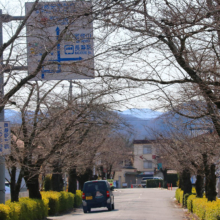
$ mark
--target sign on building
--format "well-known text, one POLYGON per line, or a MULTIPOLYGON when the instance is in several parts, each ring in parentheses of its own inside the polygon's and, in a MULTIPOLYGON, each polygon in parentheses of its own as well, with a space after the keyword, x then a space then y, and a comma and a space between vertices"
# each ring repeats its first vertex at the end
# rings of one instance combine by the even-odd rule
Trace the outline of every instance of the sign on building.
POLYGON ((11 146, 10 148, 11 143, 9 142, 11 142, 10 131, 10 122, 0 122, 0 154, 5 155, 10 153, 10 152, 11 146))
MULTIPOLYGON (((33 12, 27 22, 26 30, 27 34, 28 68, 29 75, 35 72, 38 66, 42 61, 43 56, 48 53, 43 63, 43 67, 39 71, 38 76, 31 80, 48 80, 81 79, 94 78, 94 61, 93 38, 93 28, 91 2, 81 1, 72 2, 68 1, 62 2, 42 2, 38 4, 36 9, 33 12)), ((25 3, 26 10, 26 14, 30 11, 34 3, 30 2, 25 3)))

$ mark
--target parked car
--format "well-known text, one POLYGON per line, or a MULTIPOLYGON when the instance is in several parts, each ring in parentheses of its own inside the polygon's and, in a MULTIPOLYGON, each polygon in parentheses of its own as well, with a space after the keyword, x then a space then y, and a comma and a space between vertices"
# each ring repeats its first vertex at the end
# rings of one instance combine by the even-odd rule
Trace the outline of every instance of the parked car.
POLYGON ((90 212, 92 208, 107 207, 109 211, 114 210, 114 201, 113 188, 111 188, 107 180, 95 180, 93 181, 88 181, 84 183, 82 197, 83 209, 84 213, 90 212))

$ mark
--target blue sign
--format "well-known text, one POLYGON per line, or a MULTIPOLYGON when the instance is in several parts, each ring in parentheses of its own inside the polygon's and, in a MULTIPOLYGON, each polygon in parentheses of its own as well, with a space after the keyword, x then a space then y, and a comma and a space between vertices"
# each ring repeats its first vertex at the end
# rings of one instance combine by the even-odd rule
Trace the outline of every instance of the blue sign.
MULTIPOLYGON (((43 2, 39 4, 37 9, 31 15, 27 22, 27 35, 32 37, 27 37, 28 51, 28 67, 29 75, 37 69, 43 55, 49 50, 43 62, 42 68, 39 75, 31 80, 43 79, 48 80, 79 79, 94 78, 94 65, 93 34, 92 15, 85 18, 78 13, 86 14, 84 13, 91 13, 92 2, 78 1, 76 2, 43 2), (51 52, 50 49, 54 44, 55 47, 51 52), (73 18, 77 16, 78 18, 73 18)), ((27 13, 33 5, 30 1, 25 4, 27 13)))

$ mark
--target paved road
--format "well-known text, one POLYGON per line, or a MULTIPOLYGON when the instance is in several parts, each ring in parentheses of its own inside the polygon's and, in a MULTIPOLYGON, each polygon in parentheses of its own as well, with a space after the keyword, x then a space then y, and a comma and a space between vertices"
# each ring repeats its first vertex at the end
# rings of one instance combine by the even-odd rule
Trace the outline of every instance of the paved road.
POLYGON ((59 220, 74 220, 72 219, 81 220, 101 220, 105 219, 110 220, 168 220, 184 220, 184 213, 182 209, 175 207, 173 200, 174 200, 175 190, 155 189, 140 188, 132 189, 119 189, 114 191, 115 201, 115 210, 110 212, 105 208, 91 209, 91 213, 84 214, 82 209, 76 209, 75 212, 69 213, 69 214, 57 217, 51 217, 48 219, 59 220))

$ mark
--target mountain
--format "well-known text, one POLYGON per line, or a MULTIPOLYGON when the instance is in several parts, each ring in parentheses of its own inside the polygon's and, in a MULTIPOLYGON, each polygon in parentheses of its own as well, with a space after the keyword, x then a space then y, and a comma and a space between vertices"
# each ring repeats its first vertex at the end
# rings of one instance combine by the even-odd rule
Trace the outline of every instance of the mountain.
MULTIPOLYGON (((149 109, 130 109, 132 110, 127 110, 119 113, 122 119, 129 124, 129 132, 134 133, 130 137, 130 139, 146 139, 152 140, 158 137, 158 135, 162 135, 168 138, 172 136, 172 132, 179 133, 179 135, 183 134, 191 136, 197 136, 204 133, 211 132, 213 127, 211 122, 209 118, 198 119, 194 120, 180 115, 171 111, 165 112, 166 113, 156 112, 149 109)), ((186 110, 182 110, 182 114, 188 115, 186 110)))
POLYGON ((21 124, 22 120, 21 121, 21 116, 20 112, 10 109, 5 109, 4 112, 5 121, 9 121, 13 124, 21 124))
POLYGON ((132 108, 134 109, 128 109, 121 112, 119 112, 123 115, 133 116, 137 118, 146 119, 150 119, 155 118, 163 114, 162 112, 156 111, 149 109, 138 109, 132 108))
POLYGON ((153 139, 153 136, 147 131, 150 123, 151 123, 152 120, 158 117, 163 114, 162 112, 154 111, 150 109, 129 109, 118 113, 121 117, 123 121, 129 125, 130 126, 124 127, 126 126, 122 127, 126 130, 127 133, 131 133, 130 135, 130 139, 145 139, 145 138, 149 139, 153 139))

